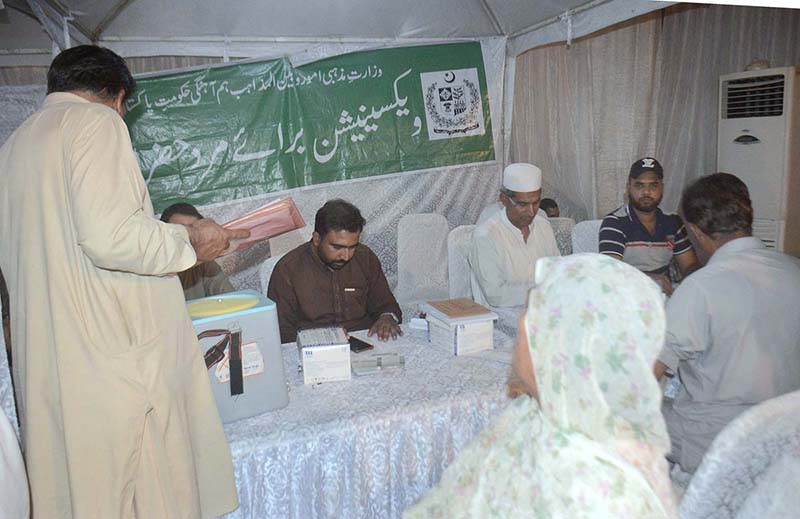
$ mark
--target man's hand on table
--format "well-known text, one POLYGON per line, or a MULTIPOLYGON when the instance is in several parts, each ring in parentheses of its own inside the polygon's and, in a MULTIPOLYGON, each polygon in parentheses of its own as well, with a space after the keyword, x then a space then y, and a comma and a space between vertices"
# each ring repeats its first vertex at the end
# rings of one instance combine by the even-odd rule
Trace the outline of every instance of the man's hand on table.
POLYGON ((235 230, 225 229, 211 219, 204 218, 196 221, 186 227, 189 234, 190 242, 195 250, 198 262, 212 261, 219 257, 228 249, 231 240, 247 238, 250 234, 248 230, 239 229, 235 230))
POLYGON ((394 340, 403 335, 403 333, 398 323, 391 314, 382 314, 376 321, 369 330, 367 335, 371 337, 376 334, 381 341, 387 341, 390 337, 394 340))

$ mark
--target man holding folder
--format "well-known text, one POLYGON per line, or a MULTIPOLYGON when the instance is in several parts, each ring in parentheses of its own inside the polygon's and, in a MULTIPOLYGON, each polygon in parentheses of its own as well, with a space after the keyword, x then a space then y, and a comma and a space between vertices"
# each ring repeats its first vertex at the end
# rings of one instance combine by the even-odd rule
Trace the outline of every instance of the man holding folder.
POLYGON ((247 237, 247 231, 228 231, 206 218, 187 226, 162 223, 154 218, 153 208, 124 123, 125 100, 134 93, 135 83, 122 58, 107 49, 87 45, 69 49, 56 56, 48 73, 48 95, 41 109, 20 126, 0 149, 0 263, 10 293, 13 373, 35 518, 194 518, 220 515, 236 508, 237 500, 230 453, 176 273, 219 256, 233 239, 247 237))

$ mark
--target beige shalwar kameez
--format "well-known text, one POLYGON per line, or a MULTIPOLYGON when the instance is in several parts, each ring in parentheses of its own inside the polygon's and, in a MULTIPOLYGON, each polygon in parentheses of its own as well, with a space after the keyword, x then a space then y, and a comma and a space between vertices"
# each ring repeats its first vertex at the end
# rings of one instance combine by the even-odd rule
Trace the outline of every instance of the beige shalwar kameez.
POLYGON ((10 295, 14 374, 35 518, 196 518, 222 514, 237 507, 237 499, 229 451, 176 273, 186 269, 197 261, 185 228, 157 221, 123 121, 113 109, 68 93, 55 93, 0 147, 0 265, 7 281, 10 295))

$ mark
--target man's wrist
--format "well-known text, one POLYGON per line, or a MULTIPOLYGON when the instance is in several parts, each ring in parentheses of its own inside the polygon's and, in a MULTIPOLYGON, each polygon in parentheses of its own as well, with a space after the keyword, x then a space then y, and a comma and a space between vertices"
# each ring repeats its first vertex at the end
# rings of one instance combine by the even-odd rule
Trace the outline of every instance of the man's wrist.
POLYGON ((391 312, 383 312, 379 317, 379 319, 385 316, 389 316, 390 317, 394 320, 395 324, 399 324, 399 320, 395 314, 391 312))

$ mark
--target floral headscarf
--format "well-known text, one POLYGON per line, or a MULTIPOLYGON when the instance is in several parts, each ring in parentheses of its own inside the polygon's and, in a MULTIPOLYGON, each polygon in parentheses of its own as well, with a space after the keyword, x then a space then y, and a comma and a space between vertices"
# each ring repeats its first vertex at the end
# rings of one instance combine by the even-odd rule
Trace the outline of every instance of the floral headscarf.
POLYGON ((664 341, 665 321, 662 292, 647 276, 623 262, 596 254, 580 254, 559 258, 543 258, 536 265, 536 287, 531 291, 524 321, 541 404, 528 397, 518 397, 491 427, 461 453, 444 475, 440 484, 404 515, 407 519, 427 517, 462 518, 660 519, 677 517, 664 457, 669 449, 669 440, 660 410, 661 394, 651 369, 664 341))

